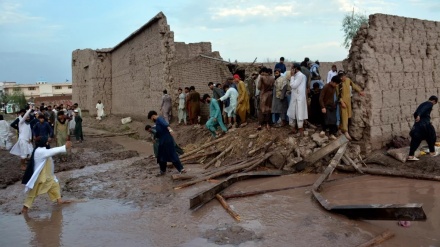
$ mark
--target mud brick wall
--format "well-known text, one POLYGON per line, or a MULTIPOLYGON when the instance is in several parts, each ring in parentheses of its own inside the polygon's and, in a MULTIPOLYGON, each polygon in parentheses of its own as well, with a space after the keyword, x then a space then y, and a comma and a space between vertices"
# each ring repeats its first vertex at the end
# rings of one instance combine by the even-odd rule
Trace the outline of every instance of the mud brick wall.
MULTIPOLYGON (((354 138, 363 142, 367 152, 373 149, 381 148, 395 136, 409 136, 409 132, 414 120, 412 115, 418 105, 424 102, 432 95, 438 95, 440 91, 440 22, 428 21, 381 14, 376 14, 369 17, 369 25, 361 27, 353 41, 350 49, 349 56, 344 62, 344 67, 348 72, 348 76, 360 85, 367 93, 367 97, 361 97, 355 94, 353 108, 353 122, 349 132, 354 138)), ((436 129, 440 128, 439 108, 435 106, 431 115, 433 124, 436 129)))
POLYGON ((162 18, 153 23, 120 46, 112 51, 112 92, 113 96, 112 103, 112 113, 116 115, 126 115, 135 116, 139 114, 144 114, 151 109, 160 109, 162 91, 168 87, 168 74, 167 59, 171 59, 168 53, 171 53, 169 47, 171 45, 168 41, 169 32, 169 27, 166 23, 166 19, 162 18))
POLYGON ((203 54, 207 55, 211 53, 212 51, 212 46, 210 42, 206 42, 192 43, 187 44, 183 42, 175 42, 175 54, 174 59, 177 60, 186 60, 186 59, 198 56, 199 54, 203 54))
POLYGON ((111 55, 109 52, 93 50, 89 49, 83 50, 75 50, 72 54, 72 71, 73 78, 72 89, 73 93, 72 98, 73 103, 78 103, 81 110, 89 111, 91 115, 96 115, 95 107, 98 100, 101 100, 105 107, 105 112, 110 112, 112 108, 112 93, 111 89, 112 77, 112 70, 111 55))
MULTIPOLYGON (((198 56, 185 60, 180 60, 172 64, 171 68, 171 72, 174 81, 173 85, 175 85, 172 93, 176 93, 174 98, 177 98, 177 89, 187 87, 194 86, 202 98, 205 93, 212 95, 212 91, 208 87, 208 82, 220 83, 224 82, 226 78, 232 75, 225 64, 219 61, 198 56)), ((207 105, 202 105, 201 110, 201 114, 204 120, 207 120, 207 116, 209 116, 209 109, 207 105)), ((214 52, 206 55, 216 58, 221 58, 218 52, 214 52)), ((175 108, 177 109, 177 104, 175 108)))

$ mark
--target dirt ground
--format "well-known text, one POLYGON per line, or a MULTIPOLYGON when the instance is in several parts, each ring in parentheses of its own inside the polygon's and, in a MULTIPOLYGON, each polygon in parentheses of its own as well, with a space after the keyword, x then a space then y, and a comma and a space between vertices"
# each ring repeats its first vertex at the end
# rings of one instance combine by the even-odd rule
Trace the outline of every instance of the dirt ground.
MULTIPOLYGON (((298 217, 298 222, 291 226, 299 234, 306 229, 311 230, 321 224, 319 229, 324 232, 315 238, 317 244, 329 241, 334 246, 352 246, 366 241, 378 232, 356 221, 348 221, 342 217, 327 217, 328 213, 318 207, 310 209, 310 203, 317 204, 310 200, 310 191, 302 190, 278 195, 276 204, 270 195, 263 195, 258 201, 260 208, 252 207, 252 199, 233 202, 240 212, 247 212, 244 224, 233 224, 221 208, 215 211, 209 206, 197 213, 191 213, 187 208, 186 201, 188 197, 211 185, 207 182, 182 190, 173 190, 182 181, 174 181, 169 177, 156 177, 158 169, 155 159, 151 156, 151 143, 148 142, 150 135, 144 131, 145 122, 134 122, 124 125, 120 124, 120 118, 112 116, 98 122, 92 118, 84 117, 85 141, 79 145, 75 143, 67 161, 63 162, 55 156, 55 171, 60 180, 63 197, 84 200, 115 200, 136 208, 153 210, 144 216, 162 220, 172 229, 177 228, 181 231, 188 231, 189 236, 196 236, 198 231, 203 231, 199 235, 203 240, 197 239, 185 246, 208 246, 207 243, 232 246, 263 246, 254 243, 266 243, 273 246, 282 246, 289 241, 290 235, 288 229, 279 230, 278 224, 294 224, 287 219, 298 217), (278 217, 278 223, 264 215, 272 213, 271 207, 277 212, 285 210, 293 210, 287 206, 297 204, 305 211, 283 212, 278 217), (273 233, 263 233, 256 221, 258 214, 273 233), (217 225, 209 218, 213 215, 222 219, 217 225), (333 231, 331 225, 339 225, 333 231), (170 214, 161 214, 163 209, 170 214), (273 241, 271 237, 281 239, 273 241), (126 133, 128 135, 112 136, 126 133), (338 232, 346 234, 341 237, 338 232)), ((232 151, 209 169, 219 169, 245 157, 253 152, 257 154, 264 151, 260 148, 273 141, 267 149, 277 151, 261 169, 276 169, 292 160, 300 160, 315 151, 320 146, 310 137, 318 130, 308 129, 308 137, 299 138, 289 134, 290 129, 286 127, 256 132, 256 123, 251 123, 244 128, 230 130, 225 139, 204 149, 205 153, 233 146, 232 151)), ((18 158, 11 156, 8 152, 0 151, 0 185, 3 189, 0 193, 0 212, 12 214, 16 213, 23 198, 19 196, 21 187, 15 183, 21 179, 22 173, 19 169, 18 158)), ((402 163, 386 156, 383 150, 374 153, 368 158, 370 167, 405 170, 411 172, 440 175, 439 158, 422 157, 418 163, 402 163)), ((172 124, 175 134, 176 142, 188 152, 204 144, 214 140, 203 126, 188 126, 172 124)), ((263 188, 301 182, 301 177, 314 181, 317 177, 306 177, 311 173, 319 173, 327 166, 329 157, 293 177, 262 180, 267 182, 249 181, 247 190, 251 190, 264 184, 263 188)), ((199 176, 206 171, 202 167, 216 156, 215 155, 186 161, 184 165, 189 174, 199 176)), ((52 205, 47 200, 38 198, 32 211, 36 213, 52 205)), ((189 242, 188 237, 181 239, 175 235, 164 246, 176 246, 175 243, 189 242)), ((358 157, 359 148, 350 144, 349 154, 354 160, 358 157)), ((152 234, 170 230, 159 226, 153 226, 152 234)), ((169 165, 169 174, 177 174, 176 170, 169 165)), ((305 246, 307 237, 302 242, 297 246, 305 246)), ((286 171, 293 167, 285 167, 286 171)))

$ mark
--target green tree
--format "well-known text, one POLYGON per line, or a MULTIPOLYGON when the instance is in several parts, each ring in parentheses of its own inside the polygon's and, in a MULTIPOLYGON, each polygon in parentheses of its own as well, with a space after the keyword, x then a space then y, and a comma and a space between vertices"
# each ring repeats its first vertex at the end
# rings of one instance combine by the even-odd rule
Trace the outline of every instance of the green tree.
POLYGON ((25 97, 23 92, 15 92, 11 94, 7 94, 3 95, 2 100, 5 103, 15 103, 19 105, 20 109, 22 109, 26 107, 27 103, 27 101, 25 97))
POLYGON ((347 13, 344 17, 342 23, 342 29, 341 29, 344 33, 344 39, 343 46, 347 49, 349 49, 351 45, 351 42, 354 37, 361 26, 363 24, 367 24, 368 26, 368 17, 365 15, 352 12, 354 13, 347 13))

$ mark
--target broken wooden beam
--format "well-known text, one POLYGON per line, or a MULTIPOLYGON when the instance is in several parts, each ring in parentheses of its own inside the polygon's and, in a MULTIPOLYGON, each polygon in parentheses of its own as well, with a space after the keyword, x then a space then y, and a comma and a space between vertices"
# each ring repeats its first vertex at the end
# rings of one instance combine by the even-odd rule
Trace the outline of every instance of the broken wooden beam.
POLYGON ((225 140, 228 136, 224 136, 224 137, 219 138, 211 142, 205 144, 191 151, 187 152, 179 157, 181 158, 179 159, 183 159, 206 148, 221 141, 225 140))
POLYGON ((313 164, 323 158, 337 149, 348 142, 349 140, 344 136, 346 135, 342 135, 332 142, 306 157, 303 161, 298 162, 295 166, 296 171, 301 171, 305 169, 308 166, 313 164))
POLYGON ((208 168, 218 160, 222 158, 223 156, 234 148, 234 145, 231 145, 226 149, 213 159, 204 166, 204 169, 207 169, 208 168))
POLYGON ((337 166, 340 162, 340 161, 344 154, 347 148, 347 142, 340 147, 328 166, 325 170, 323 174, 319 177, 313 185, 313 190, 318 190, 322 183, 327 179, 337 166))
MULTIPOLYGON (((310 184, 307 184, 292 186, 280 188, 261 190, 245 192, 239 192, 227 194, 222 194, 222 195, 225 199, 229 199, 236 198, 253 196, 268 193, 295 189, 308 187, 313 185, 313 183, 308 183, 310 184)), ((342 180, 350 179, 356 177, 361 177, 358 175, 352 175, 354 176, 350 176, 341 178, 337 178, 329 180, 327 180, 327 182, 331 182, 335 181, 342 180)))
POLYGON ((363 174, 363 173, 359 166, 349 157, 345 154, 344 154, 342 158, 342 160, 346 165, 351 166, 358 172, 362 174, 363 174))
POLYGON ((181 162, 183 162, 196 159, 199 158, 212 155, 217 154, 221 152, 220 150, 216 150, 211 152, 198 154, 192 156, 188 156, 184 158, 181 159, 181 162))
POLYGON ((215 195, 218 194, 226 188, 238 181, 244 180, 250 178, 277 176, 283 175, 288 173, 282 171, 276 170, 270 171, 264 171, 244 173, 233 174, 221 182, 212 186, 208 189, 190 198, 190 209, 196 209, 200 207, 215 198, 215 195))
MULTIPOLYGON (((404 172, 402 171, 383 169, 366 168, 362 168, 362 170, 365 174, 376 175, 384 176, 397 177, 413 179, 417 179, 435 181, 440 181, 440 176, 423 174, 411 173, 404 172)), ((343 166, 337 166, 337 169, 342 171, 355 172, 355 169, 351 167, 343 166)))
POLYGON ((312 189, 313 197, 327 210, 334 213, 342 214, 350 218, 358 219, 371 220, 395 220, 422 221, 426 220, 426 214, 425 214, 421 204, 414 203, 402 204, 377 204, 355 205, 333 205, 318 192, 312 189))
POLYGON ((268 159, 273 155, 273 152, 271 152, 266 154, 265 154, 263 158, 259 160, 258 160, 251 166, 245 169, 244 172, 248 172, 254 169, 258 166, 265 162, 268 159))
POLYGON ((195 178, 195 176, 194 175, 180 174, 173 174, 172 177, 173 180, 186 180, 195 178))
POLYGON ((217 194, 216 193, 216 198, 220 203, 222 206, 235 220, 240 221, 241 219, 239 215, 233 210, 232 209, 221 195, 217 194))
POLYGON ((379 235, 365 243, 359 245, 356 247, 372 247, 378 245, 391 238, 394 237, 394 233, 393 233, 389 230, 387 230, 385 231, 379 235))

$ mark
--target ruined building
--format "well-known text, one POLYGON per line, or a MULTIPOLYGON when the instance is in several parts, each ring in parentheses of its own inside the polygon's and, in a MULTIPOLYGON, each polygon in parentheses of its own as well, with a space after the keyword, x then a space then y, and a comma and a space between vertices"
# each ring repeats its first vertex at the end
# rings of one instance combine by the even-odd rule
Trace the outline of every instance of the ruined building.
MULTIPOLYGON (((419 104, 425 101, 432 95, 438 95, 440 87, 440 22, 428 21, 381 14, 376 14, 369 17, 369 25, 361 28, 354 39, 348 57, 344 62, 344 68, 349 72, 348 76, 360 85, 367 93, 366 97, 355 96, 353 121, 350 133, 353 137, 365 144, 366 151, 381 148, 395 136, 404 136, 408 137, 410 129, 414 122, 413 114, 419 104)), ((439 131, 440 123, 438 106, 436 106, 431 114, 434 127, 439 131)))
MULTIPOLYGON (((158 111, 161 103, 162 91, 166 88, 172 97, 176 100, 178 87, 195 86, 197 91, 201 93, 208 93, 207 81, 220 82, 232 74, 221 60, 220 53, 211 51, 211 44, 206 42, 187 44, 174 41, 174 34, 167 23, 166 16, 161 12, 140 28, 114 47, 110 49, 92 50, 93 49, 75 50, 72 54, 73 95, 73 101, 79 103, 82 109, 93 114, 98 100, 102 100, 107 112, 115 115, 136 117, 140 120, 145 121, 147 111, 151 109, 158 111), (206 58, 211 57, 216 59, 206 58)), ((201 109, 206 111, 207 107, 201 109)))

